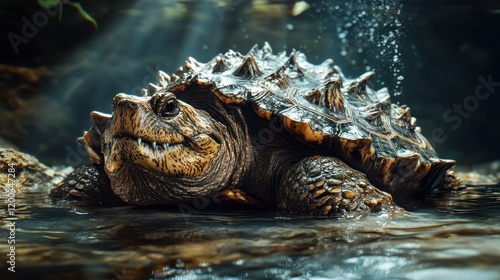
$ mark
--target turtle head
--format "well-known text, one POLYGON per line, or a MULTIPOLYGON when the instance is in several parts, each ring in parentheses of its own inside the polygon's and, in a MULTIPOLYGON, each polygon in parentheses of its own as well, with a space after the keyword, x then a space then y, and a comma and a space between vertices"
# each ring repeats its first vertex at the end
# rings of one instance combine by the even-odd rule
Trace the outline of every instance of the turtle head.
POLYGON ((104 166, 108 174, 114 174, 120 171, 125 164, 134 164, 150 171, 172 177, 187 176, 195 176, 205 171, 218 151, 219 145, 212 129, 210 119, 202 113, 189 105, 179 100, 171 92, 160 92, 149 97, 139 97, 122 94, 117 94, 113 100, 113 115, 110 121, 109 128, 103 132, 103 142, 104 166))
POLYGON ((148 204, 158 202, 172 202, 185 200, 203 193, 207 193, 214 190, 207 189, 200 191, 201 184, 194 184, 195 178, 202 178, 202 174, 207 170, 218 153, 221 145, 220 131, 214 128, 214 123, 208 114, 180 100, 172 93, 164 91, 159 91, 153 95, 141 97, 123 94, 116 95, 112 101, 113 115, 108 115, 96 112, 91 112, 92 127, 81 140, 84 144, 92 162, 96 164, 103 164, 106 173, 110 179, 113 191, 126 202, 137 204, 148 204))

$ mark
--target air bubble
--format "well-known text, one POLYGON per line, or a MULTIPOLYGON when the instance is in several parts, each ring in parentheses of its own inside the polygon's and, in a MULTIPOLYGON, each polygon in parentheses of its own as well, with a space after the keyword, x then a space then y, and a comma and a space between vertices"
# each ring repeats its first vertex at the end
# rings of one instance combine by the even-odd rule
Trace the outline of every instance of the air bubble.
MULTIPOLYGON (((327 8, 329 16, 335 17, 336 21, 332 31, 336 30, 337 43, 340 45, 340 55, 348 59, 351 65, 355 64, 360 65, 362 70, 373 71, 374 69, 373 65, 368 66, 370 63, 363 57, 370 57, 370 61, 373 59, 381 62, 376 67, 378 71, 388 75, 391 79, 385 84, 392 87, 390 91, 399 93, 403 92, 403 58, 401 52, 401 41, 405 34, 403 28, 407 19, 402 20, 402 5, 397 1, 379 1, 372 11, 361 7, 367 1, 355 1, 358 5, 347 2, 332 5, 327 8)), ((323 22, 328 22, 332 19, 323 18, 323 22)), ((318 27, 321 32, 324 26, 321 24, 318 27)), ((315 42, 317 35, 312 38, 311 42, 315 42)), ((416 47, 412 46, 414 53, 416 47)))
POLYGON ((286 28, 289 30, 293 30, 294 28, 293 24, 290 24, 290 23, 286 25, 286 28))

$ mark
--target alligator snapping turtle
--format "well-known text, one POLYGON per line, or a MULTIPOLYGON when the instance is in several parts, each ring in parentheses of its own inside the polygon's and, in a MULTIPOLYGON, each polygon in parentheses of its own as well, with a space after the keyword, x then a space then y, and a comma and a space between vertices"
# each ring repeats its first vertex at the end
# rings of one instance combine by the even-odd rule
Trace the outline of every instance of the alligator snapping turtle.
POLYGON ((366 84, 375 73, 368 72, 355 79, 347 79, 330 58, 319 65, 308 64, 303 53, 294 50, 288 57, 284 52, 274 55, 268 43, 260 49, 255 45, 246 56, 231 50, 224 54, 220 54, 205 64, 189 58, 176 74, 158 73, 157 84, 150 84, 141 97, 124 94, 117 94, 112 101, 113 115, 91 112, 92 127, 78 140, 88 152, 92 165, 78 168, 50 193, 52 197, 104 200, 114 196, 130 204, 169 204, 192 203, 201 196, 209 197, 212 202, 223 205, 231 203, 272 207, 277 210, 300 214, 335 215, 351 212, 365 212, 400 209, 392 200, 401 201, 406 198, 422 196, 438 188, 460 186, 459 182, 450 169, 456 161, 438 158, 436 153, 417 127, 408 107, 392 104, 387 88, 375 91, 366 84))

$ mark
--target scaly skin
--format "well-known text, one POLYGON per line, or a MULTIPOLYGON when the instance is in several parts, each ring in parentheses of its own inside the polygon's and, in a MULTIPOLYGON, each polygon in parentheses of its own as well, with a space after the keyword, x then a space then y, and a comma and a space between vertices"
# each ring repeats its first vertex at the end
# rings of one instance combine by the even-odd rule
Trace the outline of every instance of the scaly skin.
POLYGON ((385 211, 391 213, 402 211, 393 201, 390 194, 380 191, 369 182, 365 175, 360 172, 349 167, 337 158, 333 157, 317 156, 313 156, 304 159, 287 172, 283 179, 278 191, 278 210, 298 214, 309 214, 321 216, 336 215, 385 211))

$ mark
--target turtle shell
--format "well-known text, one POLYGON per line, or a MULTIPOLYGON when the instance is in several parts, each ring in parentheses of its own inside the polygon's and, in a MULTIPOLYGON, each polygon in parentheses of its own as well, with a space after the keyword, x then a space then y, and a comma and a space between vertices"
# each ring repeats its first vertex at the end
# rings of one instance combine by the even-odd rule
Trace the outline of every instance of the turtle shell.
POLYGON ((175 94, 184 91, 187 86, 196 85, 208 89, 224 103, 230 105, 239 105, 250 104, 257 116, 268 121, 275 117, 281 121, 287 132, 306 145, 329 150, 352 167, 366 174, 372 183, 382 189, 394 194, 410 192, 426 192, 442 185, 446 171, 456 163, 452 160, 440 159, 432 147, 416 125, 416 119, 411 116, 409 107, 392 104, 388 90, 384 88, 377 91, 370 88, 368 82, 375 72, 368 72, 355 79, 346 78, 338 66, 334 65, 333 60, 329 59, 318 65, 310 64, 303 53, 294 50, 288 55, 284 52, 273 54, 270 44, 266 43, 260 50, 256 44, 246 55, 230 50, 224 54, 220 54, 205 64, 190 58, 172 75, 159 71, 157 85, 151 84, 142 92, 145 96, 163 88, 175 94))

